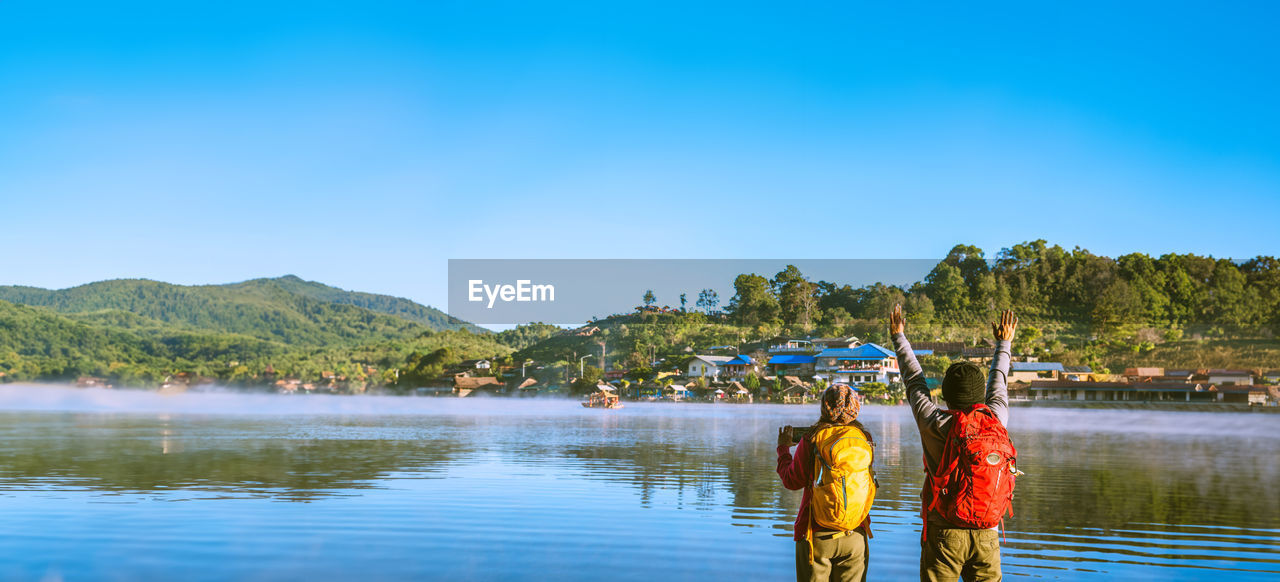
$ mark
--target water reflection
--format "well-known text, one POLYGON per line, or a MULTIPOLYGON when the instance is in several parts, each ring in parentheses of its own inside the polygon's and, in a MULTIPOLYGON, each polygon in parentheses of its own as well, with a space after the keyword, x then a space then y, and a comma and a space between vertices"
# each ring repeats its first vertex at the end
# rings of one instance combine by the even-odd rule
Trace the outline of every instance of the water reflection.
MULTIPOLYGON (((307 500, 322 496, 355 494, 355 490, 378 487, 388 475, 410 471, 426 476, 441 472, 451 459, 468 449, 437 437, 413 434, 413 438, 387 438, 388 434, 366 435, 371 438, 342 438, 343 433, 359 426, 336 423, 329 428, 327 438, 315 438, 315 426, 295 424, 294 419, 193 419, 163 415, 152 417, 121 417, 97 415, 7 415, 0 415, 0 490, 16 492, 49 489, 77 488, 117 493, 193 489, 245 496, 264 496, 292 500, 307 500)), ((378 432, 388 433, 387 427, 379 427, 378 432)))
MULTIPOLYGON (((620 411, 587 411, 571 403, 540 403, 523 414, 500 408, 516 403, 449 403, 435 413, 272 416, 0 412, 0 505, 10 523, 48 531, 59 538, 0 537, 0 578, 43 576, 53 564, 91 574, 107 565, 77 550, 167 530, 175 513, 145 513, 154 502, 188 501, 181 518, 220 533, 196 540, 157 565, 145 560, 111 565, 138 574, 172 575, 193 559, 221 576, 182 572, 195 579, 236 577, 226 559, 241 568, 282 567, 280 578, 344 571, 392 580, 450 576, 471 579, 543 578, 528 572, 556 572, 560 579, 585 579, 626 566, 620 578, 702 579, 727 575, 749 578, 786 577, 790 571, 790 529, 800 494, 781 489, 774 473, 774 435, 778 425, 808 423, 817 412, 811 407, 706 405, 631 405, 620 411), (494 531, 506 531, 510 565, 485 570, 494 558, 489 542, 494 531), (68 515, 101 515, 104 524, 87 531, 59 525, 68 515), (138 507, 129 513, 94 509, 103 497, 121 497, 138 507), (305 559, 288 541, 307 535, 324 550, 305 559), (379 541, 375 553, 345 546, 351 536, 379 541), (250 549, 256 545, 285 548, 290 562, 250 549), (145 530, 126 520, 145 514, 154 521, 145 530), (252 543, 206 549, 228 537, 252 543), (709 546, 733 558, 706 562, 709 546), (284 500, 308 504, 256 504, 284 500)), ((1006 520, 1005 572, 1010 576, 1090 578, 1146 577, 1206 578, 1216 571, 1230 572, 1234 579, 1268 579, 1280 574, 1280 471, 1272 436, 1279 416, 1240 414, 1148 413, 1014 409, 1012 431, 1026 477, 1019 482, 1013 517, 1006 520)), ((872 577, 911 577, 918 557, 918 495, 923 482, 920 442, 906 409, 869 406, 862 416, 877 441, 876 462, 881 488, 873 513, 872 577)))

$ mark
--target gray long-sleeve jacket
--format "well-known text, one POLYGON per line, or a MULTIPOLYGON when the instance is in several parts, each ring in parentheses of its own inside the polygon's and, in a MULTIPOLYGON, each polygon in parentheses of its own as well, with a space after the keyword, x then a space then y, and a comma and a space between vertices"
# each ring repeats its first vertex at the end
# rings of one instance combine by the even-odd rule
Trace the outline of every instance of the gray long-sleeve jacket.
MULTIPOLYGON (((907 397, 915 418, 922 441, 927 469, 932 474, 936 469, 953 418, 931 401, 923 372, 904 333, 893 334, 893 341, 898 362, 907 390, 907 397)), ((985 403, 997 417, 1002 425, 1008 426, 1007 376, 1010 366, 1010 352, 1011 342, 1007 340, 997 340, 988 378, 985 403)))

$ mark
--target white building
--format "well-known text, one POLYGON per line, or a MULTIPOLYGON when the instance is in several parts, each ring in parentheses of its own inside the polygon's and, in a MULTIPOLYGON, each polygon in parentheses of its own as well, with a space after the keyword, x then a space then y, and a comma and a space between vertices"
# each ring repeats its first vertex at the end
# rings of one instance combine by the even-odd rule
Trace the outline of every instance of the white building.
POLYGON ((735 359, 735 358, 727 356, 697 355, 688 363, 687 373, 687 377, 693 378, 702 377, 714 378, 719 376, 722 372, 721 366, 735 359))
POLYGON ((1253 384, 1253 379, 1252 372, 1247 370, 1212 369, 1208 371, 1208 376, 1207 383, 1215 385, 1235 385, 1240 386, 1253 384))

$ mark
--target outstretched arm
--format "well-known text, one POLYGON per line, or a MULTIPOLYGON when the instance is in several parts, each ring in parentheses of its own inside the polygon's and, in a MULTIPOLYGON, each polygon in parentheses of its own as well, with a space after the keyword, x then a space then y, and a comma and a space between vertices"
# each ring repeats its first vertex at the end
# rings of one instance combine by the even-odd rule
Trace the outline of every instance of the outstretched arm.
POLYGON ((897 359, 907 391, 907 398, 920 430, 936 430, 939 421, 947 415, 930 399, 928 386, 923 372, 905 335, 905 319, 900 305, 896 305, 890 316, 890 334, 892 338, 897 359))
POLYGON ((1008 426, 1008 414, 1007 375, 1010 367, 1011 353, 1011 342, 1014 336, 1018 320, 1011 310, 1006 310, 1001 313, 999 321, 991 324, 996 343, 989 374, 986 396, 986 404, 998 418, 1003 425, 1008 426))

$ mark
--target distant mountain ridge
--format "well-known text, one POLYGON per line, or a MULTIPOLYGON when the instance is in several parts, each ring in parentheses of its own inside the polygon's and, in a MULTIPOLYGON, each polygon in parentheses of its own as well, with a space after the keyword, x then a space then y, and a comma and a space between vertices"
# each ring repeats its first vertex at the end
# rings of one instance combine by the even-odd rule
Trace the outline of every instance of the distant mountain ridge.
POLYGON ((452 329, 485 330, 451 317, 438 310, 405 299, 367 293, 351 292, 290 276, 219 285, 184 286, 142 279, 127 279, 103 281, 60 290, 21 286, 0 286, 0 300, 25 305, 43 307, 84 320, 109 320, 127 327, 148 327, 149 322, 158 327, 229 333, 293 345, 333 345, 415 337, 426 332, 452 329))
POLYGON ((294 275, 286 275, 278 278, 261 278, 225 285, 229 287, 243 287, 247 288, 259 285, 274 285, 293 293, 336 304, 352 305, 416 322, 435 330, 466 329, 475 333, 489 333, 486 329, 451 316, 435 308, 417 303, 411 300, 393 296, 354 291, 349 291, 312 281, 307 281, 294 275))

